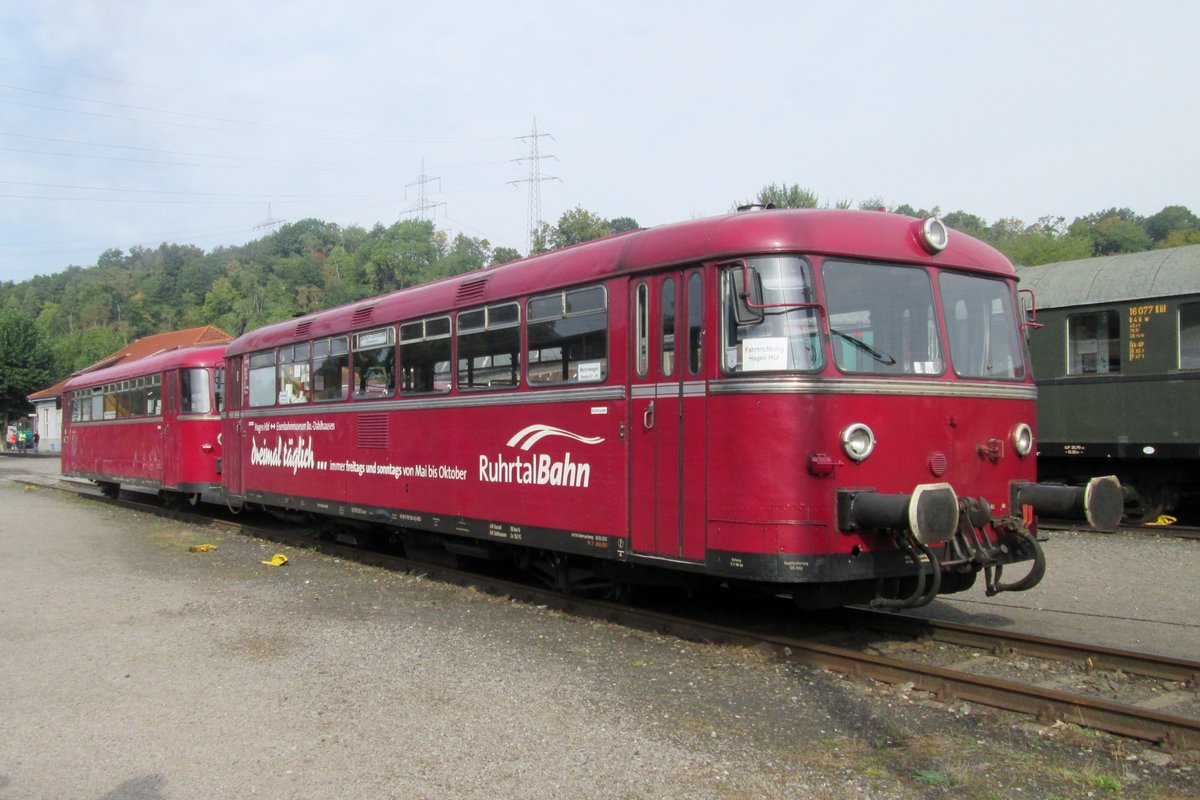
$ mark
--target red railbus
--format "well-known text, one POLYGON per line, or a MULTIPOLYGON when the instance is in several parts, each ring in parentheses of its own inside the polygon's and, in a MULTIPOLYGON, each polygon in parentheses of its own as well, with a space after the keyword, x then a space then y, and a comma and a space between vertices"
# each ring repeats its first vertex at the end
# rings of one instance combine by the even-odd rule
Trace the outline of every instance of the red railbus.
POLYGON ((238 337, 225 351, 228 386, 223 477, 229 500, 311 513, 353 524, 372 522, 412 548, 443 547, 456 554, 508 556, 568 589, 656 581, 717 581, 790 594, 807 607, 870 601, 883 606, 912 606, 969 586, 985 571, 990 591, 1029 588, 1041 578, 1044 560, 1033 530, 1037 510, 1087 513, 1099 525, 1120 512, 1120 488, 1108 478, 1078 489, 1034 485, 1034 391, 1017 310, 1013 267, 997 250, 931 221, 878 212, 762 210, 630 232, 272 325, 238 337), (1011 584, 1000 581, 1001 568, 1015 561, 1032 561, 1029 575, 1011 584))
POLYGON ((76 376, 63 387, 68 410, 63 418, 62 474, 94 480, 105 493, 115 497, 122 485, 156 490, 169 502, 189 501, 194 504, 203 493, 222 491, 219 471, 224 345, 178 349, 76 376))

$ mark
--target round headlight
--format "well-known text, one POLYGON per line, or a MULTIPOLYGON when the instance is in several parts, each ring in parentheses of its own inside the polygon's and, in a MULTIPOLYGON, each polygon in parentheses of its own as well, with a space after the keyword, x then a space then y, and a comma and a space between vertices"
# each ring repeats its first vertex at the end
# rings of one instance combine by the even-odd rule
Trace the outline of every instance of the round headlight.
POLYGON ((841 434, 841 442, 844 450, 851 459, 857 462, 861 462, 871 454, 875 445, 875 438, 872 431, 866 424, 856 423, 845 428, 841 434))
POLYGON ((1015 452, 1022 458, 1028 455, 1033 449, 1033 434, 1029 424, 1021 423, 1014 428, 1012 435, 1012 441, 1015 452))
POLYGON ((923 221, 921 231, 923 245, 931 254, 935 254, 945 249, 948 243, 948 230, 942 221, 935 217, 929 217, 923 221))

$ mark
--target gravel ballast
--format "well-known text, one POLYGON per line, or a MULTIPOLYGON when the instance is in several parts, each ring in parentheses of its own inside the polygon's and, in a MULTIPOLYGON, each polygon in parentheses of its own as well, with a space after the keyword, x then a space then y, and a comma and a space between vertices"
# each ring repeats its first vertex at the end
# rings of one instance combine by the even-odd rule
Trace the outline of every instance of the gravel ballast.
POLYGON ((11 483, 0 476, 0 786, 0 798, 399 798, 496 797, 669 798, 1014 796, 1188 797, 1196 759, 1131 742, 931 698, 897 688, 858 683, 827 673, 777 663, 757 651, 692 643, 594 621, 212 529, 186 525, 11 483), (263 565, 277 551, 289 557, 285 567, 263 565), (201 542, 218 545, 211 553, 188 552, 201 542))

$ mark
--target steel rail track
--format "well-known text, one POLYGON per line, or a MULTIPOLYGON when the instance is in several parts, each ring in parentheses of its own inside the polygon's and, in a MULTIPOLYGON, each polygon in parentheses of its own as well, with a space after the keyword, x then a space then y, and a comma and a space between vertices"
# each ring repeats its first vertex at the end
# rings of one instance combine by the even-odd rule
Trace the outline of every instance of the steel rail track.
MULTIPOLYGON (((709 623, 702 619, 573 596, 505 579, 459 570, 339 543, 313 539, 312 535, 285 528, 271 528, 160 507, 126 499, 107 498, 84 487, 13 478, 17 482, 69 492, 122 507, 203 525, 217 526, 248 535, 396 571, 416 573, 438 580, 553 608, 576 616, 598 619, 695 641, 769 649, 780 660, 834 671, 855 678, 896 685, 908 683, 943 700, 959 700, 1033 716, 1045 723, 1058 721, 1159 744, 1170 749, 1200 749, 1200 720, 1146 708, 1010 680, 976 675, 960 670, 824 643, 811 638, 750 631, 742 628, 709 623)), ((927 636, 946 642, 998 652, 1012 652, 1040 658, 1087 663, 1098 669, 1111 669, 1183 683, 1195 689, 1200 683, 1200 662, 1171 658, 1028 635, 856 609, 845 610, 850 623, 906 636, 927 636)))
POLYGON ((1145 524, 1121 524, 1116 531, 1099 531, 1066 521, 1052 520, 1039 520, 1038 526, 1039 531, 1054 532, 1073 531, 1098 535, 1128 534, 1134 536, 1150 536, 1190 540, 1200 540, 1200 526, 1176 524, 1172 525, 1157 526, 1145 524))

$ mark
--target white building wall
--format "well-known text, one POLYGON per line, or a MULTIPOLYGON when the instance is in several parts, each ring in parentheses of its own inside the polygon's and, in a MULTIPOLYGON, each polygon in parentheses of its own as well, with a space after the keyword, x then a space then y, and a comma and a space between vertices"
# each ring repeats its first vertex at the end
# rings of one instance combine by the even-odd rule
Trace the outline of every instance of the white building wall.
POLYGON ((62 410, 58 408, 56 399, 35 402, 36 420, 36 430, 39 436, 39 452, 61 452, 62 410))

